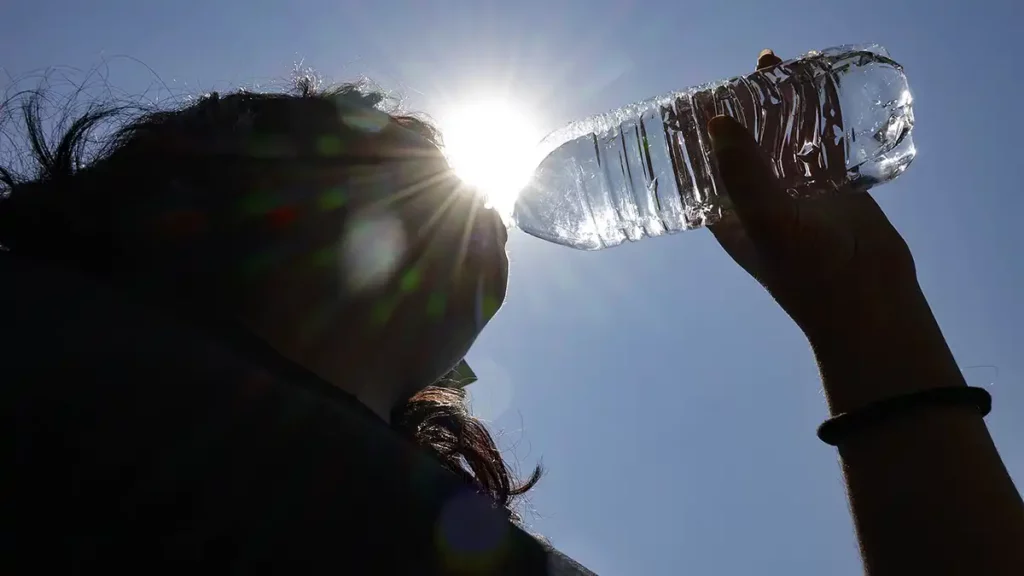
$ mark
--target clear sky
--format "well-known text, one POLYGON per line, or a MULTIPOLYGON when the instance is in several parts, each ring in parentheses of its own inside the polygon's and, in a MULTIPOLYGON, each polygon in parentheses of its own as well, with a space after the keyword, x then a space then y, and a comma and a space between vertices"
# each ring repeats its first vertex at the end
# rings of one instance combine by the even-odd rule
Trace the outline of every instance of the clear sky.
MULTIPOLYGON (((988 423, 1018 484, 1024 485, 1024 263, 1017 250, 1024 245, 1024 190, 1020 178, 1024 118, 1014 103, 1024 92, 1016 51, 1024 20, 1024 3, 1014 0, 719 1, 621 0, 294 0, 288 3, 181 0, 177 2, 9 0, 0 7, 0 66, 9 79, 54 66, 96 70, 114 89, 155 98, 271 83, 287 76, 299 60, 338 81, 365 75, 405 95, 407 108, 437 115, 487 94, 513 99, 541 131, 642 98, 750 70, 760 49, 770 47, 784 57, 843 43, 879 41, 906 67, 916 101, 918 158, 904 176, 874 193, 914 251, 920 279, 961 366, 998 366, 968 371, 971 383, 991 385, 996 402, 988 423)), ((469 354, 481 381, 473 385, 475 404, 525 471, 541 457, 549 471, 531 498, 531 528, 600 574, 740 574, 853 575, 861 572, 835 451, 816 440, 813 429, 827 414, 810 351, 798 330, 765 293, 720 251, 706 231, 694 231, 594 253, 577 252, 514 233, 510 245, 512 272, 508 303, 469 354)))

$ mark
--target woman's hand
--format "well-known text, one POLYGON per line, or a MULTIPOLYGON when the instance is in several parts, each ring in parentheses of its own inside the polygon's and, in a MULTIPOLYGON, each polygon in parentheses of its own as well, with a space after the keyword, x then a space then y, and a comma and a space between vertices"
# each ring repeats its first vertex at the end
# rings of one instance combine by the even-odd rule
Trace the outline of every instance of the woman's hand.
MULTIPOLYGON (((863 321, 876 312, 888 317, 893 306, 900 307, 918 291, 914 263, 907 245, 869 194, 856 191, 824 194, 816 198, 794 199, 780 185, 757 143, 745 128, 733 119, 724 116, 713 119, 708 126, 722 179, 734 206, 734 212, 710 228, 721 245, 735 261, 763 285, 812 340, 826 338, 836 330, 850 330, 852 321, 863 321)), ((758 69, 770 68, 782 61, 767 49, 758 60, 758 69)))
MULTIPOLYGON (((747 129, 729 118, 719 117, 708 123, 720 174, 736 210, 710 229, 726 251, 771 293, 808 336, 818 361, 825 393, 833 413, 847 412, 882 399, 927 388, 966 385, 920 289, 909 248, 868 193, 853 190, 798 201, 785 193, 747 129)), ((840 444, 845 479, 867 574, 1024 574, 1024 507, 979 414, 971 409, 932 406, 911 411, 860 431, 840 444)), ((776 65, 780 60, 768 50, 759 57, 758 68, 776 65)))
MULTIPOLYGON (((755 140, 744 127, 727 116, 712 119, 708 126, 721 178, 735 210, 710 229, 724 249, 742 267, 761 283, 802 329, 813 347, 824 381, 825 391, 833 412, 844 412, 882 398, 935 386, 964 385, 960 373, 917 282, 914 261, 907 245, 868 192, 849 190, 796 199, 783 189, 755 140)), ((767 49, 759 57, 758 69, 774 66, 782 61, 767 49)))

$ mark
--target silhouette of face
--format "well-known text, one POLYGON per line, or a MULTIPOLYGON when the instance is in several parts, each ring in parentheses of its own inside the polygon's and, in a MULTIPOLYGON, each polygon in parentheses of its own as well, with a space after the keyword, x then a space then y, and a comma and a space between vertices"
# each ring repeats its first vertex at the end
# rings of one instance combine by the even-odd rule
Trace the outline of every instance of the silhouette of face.
POLYGON ((343 162, 290 162, 281 169, 261 167, 259 179, 246 178, 269 190, 287 190, 288 204, 274 208, 268 217, 280 221, 267 250, 279 254, 272 273, 266 275, 247 306, 249 318, 261 334, 292 357, 335 382, 353 380, 401 387, 401 396, 409 396, 448 372, 463 356, 504 300, 507 280, 506 229, 496 212, 484 208, 481 196, 457 181, 439 149, 423 136, 375 110, 361 110, 354 119, 341 115, 342 122, 365 132, 365 138, 332 143, 327 135, 318 144, 327 149, 350 147, 343 162))

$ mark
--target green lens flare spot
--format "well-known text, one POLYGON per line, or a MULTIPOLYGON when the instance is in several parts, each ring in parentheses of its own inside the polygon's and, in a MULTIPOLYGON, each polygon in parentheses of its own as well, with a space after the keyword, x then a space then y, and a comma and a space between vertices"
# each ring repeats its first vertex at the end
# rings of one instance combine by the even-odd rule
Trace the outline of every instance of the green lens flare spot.
POLYGON ((500 307, 500 303, 497 298, 491 295, 485 295, 481 304, 481 312, 484 319, 489 320, 495 315, 500 307))
POLYGON ((400 287, 403 292, 407 293, 415 291, 419 287, 421 280, 419 270, 414 268, 407 271, 402 277, 400 283, 400 287))
POLYGON ((393 315, 395 308, 395 303, 391 300, 378 300, 373 306, 371 313, 371 322, 378 327, 382 327, 386 325, 393 315))
POLYGON ((438 319, 444 315, 446 307, 446 297, 443 293, 435 292, 430 295, 427 304, 427 314, 432 319, 438 319))
POLYGON ((318 202, 319 208, 323 211, 328 211, 335 210, 343 206, 347 201, 347 195, 340 189, 336 188, 326 192, 319 197, 318 202))
POLYGON ((324 156, 340 156, 343 149, 343 145, 341 139, 336 136, 328 135, 319 138, 317 142, 317 149, 320 154, 324 156))

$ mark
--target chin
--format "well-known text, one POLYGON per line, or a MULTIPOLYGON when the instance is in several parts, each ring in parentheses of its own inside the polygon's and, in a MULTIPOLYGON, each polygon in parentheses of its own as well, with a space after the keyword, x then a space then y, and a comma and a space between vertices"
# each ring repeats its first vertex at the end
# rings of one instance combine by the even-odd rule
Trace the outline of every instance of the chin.
POLYGON ((465 358, 476 338, 475 332, 469 339, 464 334, 460 337, 452 338, 457 335, 450 332, 443 336, 439 335, 423 340, 429 344, 421 348, 422 354, 417 355, 416 361, 407 364, 414 367, 408 376, 408 380, 413 386, 412 394, 436 383, 449 373, 465 358), (436 345, 443 342, 448 345, 436 345))

